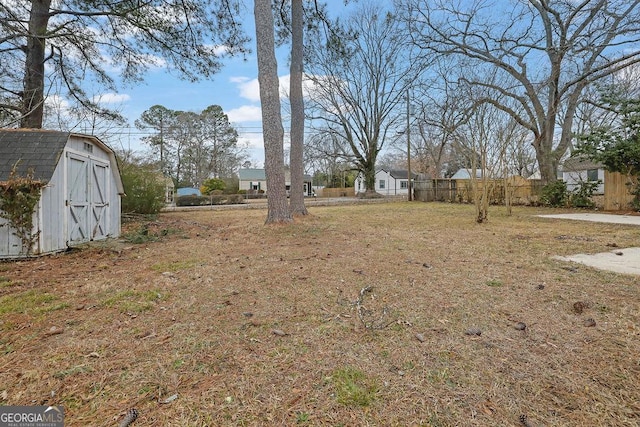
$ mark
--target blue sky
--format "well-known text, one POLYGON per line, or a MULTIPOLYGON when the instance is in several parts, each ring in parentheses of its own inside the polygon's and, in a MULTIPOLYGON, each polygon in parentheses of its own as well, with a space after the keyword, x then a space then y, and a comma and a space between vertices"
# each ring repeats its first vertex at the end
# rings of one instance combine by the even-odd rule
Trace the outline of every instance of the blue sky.
MULTIPOLYGON (((138 151, 145 151, 149 147, 139 142, 140 132, 132 126, 134 122, 145 110, 154 105, 160 105, 173 110, 200 111, 211 105, 220 105, 232 124, 239 132, 241 142, 248 143, 250 160, 258 167, 263 167, 264 155, 261 124, 259 90, 257 79, 257 65, 255 53, 247 55, 246 60, 242 58, 226 58, 222 70, 211 79, 194 83, 182 80, 161 68, 152 69, 147 73, 143 82, 136 85, 122 87, 117 94, 109 94, 106 98, 112 107, 120 109, 123 115, 128 118, 131 128, 122 130, 123 136, 121 140, 123 148, 138 151)), ((288 87, 288 74, 287 52, 285 48, 279 50, 278 61, 281 86, 288 87)))
MULTIPOLYGON (((223 58, 221 70, 210 79, 194 83, 182 80, 163 67, 158 66, 149 70, 140 84, 120 86, 117 93, 109 93, 101 95, 101 102, 107 107, 115 109, 128 119, 129 127, 117 130, 121 137, 106 141, 116 148, 130 149, 139 152, 149 151, 149 147, 139 140, 144 134, 134 127, 134 123, 144 111, 155 105, 161 105, 172 110, 194 111, 199 112, 211 105, 220 105, 234 127, 238 130, 240 143, 248 145, 248 157, 256 167, 263 167, 264 159, 259 92, 255 41, 251 40, 247 47, 252 51, 244 57, 223 58)), ((287 94, 289 83, 289 69, 288 60, 290 45, 285 45, 277 50, 278 63, 282 94, 287 94)), ((246 34, 253 39, 255 37, 254 20, 252 7, 246 7, 241 18, 246 34)), ((334 0, 329 2, 334 12, 349 10, 350 6, 346 6, 341 2, 335 5, 334 0)), ((285 146, 287 142, 287 113, 284 107, 282 113, 285 124, 285 146)), ((110 71, 116 79, 119 71, 116 64, 110 71)), ((89 132, 80 125, 73 130, 80 132, 89 132)), ((157 62, 162 63, 162 59, 156 58, 157 62)))

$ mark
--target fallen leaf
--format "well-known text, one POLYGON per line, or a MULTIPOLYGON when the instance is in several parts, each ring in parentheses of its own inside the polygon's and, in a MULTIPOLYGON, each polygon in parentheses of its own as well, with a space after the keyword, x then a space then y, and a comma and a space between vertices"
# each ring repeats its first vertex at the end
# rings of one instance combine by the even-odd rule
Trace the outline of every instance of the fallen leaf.
POLYGON ((178 398, 178 394, 174 394, 170 396, 163 400, 159 401, 159 403, 164 404, 168 404, 172 402, 178 398))

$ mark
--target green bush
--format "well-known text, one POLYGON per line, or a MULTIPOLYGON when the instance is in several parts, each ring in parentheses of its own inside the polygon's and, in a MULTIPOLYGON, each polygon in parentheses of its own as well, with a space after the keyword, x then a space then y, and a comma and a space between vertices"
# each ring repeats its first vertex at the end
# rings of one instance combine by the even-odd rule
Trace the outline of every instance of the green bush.
POLYGON ((209 196, 211 206, 212 205, 221 205, 226 203, 227 201, 227 196, 220 194, 217 194, 209 196))
POLYGON ((592 199, 592 197, 601 181, 595 182, 580 182, 577 188, 572 191, 569 195, 569 205, 573 207, 586 208, 593 208, 595 204, 592 199))
POLYGON ((235 204, 244 203, 244 197, 239 194, 223 195, 225 194, 214 194, 209 196, 199 196, 191 195, 181 196, 177 198, 176 203, 177 206, 201 206, 214 205, 235 204))
POLYGON ((542 204, 546 206, 557 207, 566 207, 567 205, 569 195, 565 181, 557 180, 544 186, 541 191, 540 200, 542 204))
POLYGON ((230 204, 239 204, 244 203, 244 198, 242 194, 230 194, 232 195, 228 195, 228 198, 227 203, 230 204))
POLYGON ((630 184, 628 185, 632 188, 630 188, 630 194, 634 196, 630 204, 632 209, 636 211, 640 212, 640 179, 639 181, 636 185, 630 184))
POLYGON ((143 167, 133 164, 125 164, 120 167, 122 181, 126 195, 122 199, 122 213, 154 214, 158 213, 165 203, 165 185, 163 176, 151 168, 143 167))
POLYGON ((179 196, 176 200, 176 206, 194 206, 209 205, 209 197, 205 196, 186 195, 184 196, 179 196))
POLYGON ((212 178, 204 181, 200 188, 202 194, 206 195, 213 194, 218 191, 221 193, 225 190, 226 184, 224 180, 217 178, 212 178))

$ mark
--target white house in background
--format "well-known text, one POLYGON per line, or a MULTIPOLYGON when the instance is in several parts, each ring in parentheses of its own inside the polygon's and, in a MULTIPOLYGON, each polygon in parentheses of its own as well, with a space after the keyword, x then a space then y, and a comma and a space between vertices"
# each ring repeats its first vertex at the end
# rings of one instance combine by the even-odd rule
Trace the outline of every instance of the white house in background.
POLYGON ((14 234, 14 230, 6 220, 0 218, 0 258, 19 258, 28 255, 37 255, 65 250, 69 247, 89 241, 120 236, 121 197, 124 191, 115 155, 110 148, 96 137, 66 132, 28 129, 1 129, 0 134, 0 182, 7 182, 14 167, 19 176, 24 176, 31 170, 34 178, 46 184, 41 190, 38 204, 34 213, 32 235, 36 237, 32 248, 23 248, 21 240, 14 234))
MULTIPOLYGON (((386 196, 408 196, 408 170, 377 169, 375 176, 375 191, 380 194, 386 196)), ((364 176, 361 171, 354 182, 355 190, 355 194, 361 193, 366 191, 364 180, 364 176)), ((412 183, 417 178, 417 174, 412 172, 412 183)))
POLYGON ((602 165, 592 161, 583 157, 569 157, 564 163, 561 169, 562 173, 562 179, 567 185, 567 189, 571 191, 577 188, 581 183, 588 182, 595 182, 600 181, 594 194, 604 194, 604 189, 605 171, 602 165))
POLYGON ((266 178, 266 174, 264 169, 246 168, 248 169, 239 169, 239 190, 253 191, 257 193, 261 190, 266 192, 267 186, 266 178))
MULTIPOLYGON (((266 173, 265 169, 248 168, 239 170, 239 190, 244 190, 250 193, 257 193, 262 191, 267 192, 267 188, 266 173)), ((305 174, 303 178, 304 182, 304 196, 313 196, 312 181, 312 177, 305 174)), ((291 186, 291 175, 289 170, 285 170, 285 182, 287 194, 289 193, 291 186)))

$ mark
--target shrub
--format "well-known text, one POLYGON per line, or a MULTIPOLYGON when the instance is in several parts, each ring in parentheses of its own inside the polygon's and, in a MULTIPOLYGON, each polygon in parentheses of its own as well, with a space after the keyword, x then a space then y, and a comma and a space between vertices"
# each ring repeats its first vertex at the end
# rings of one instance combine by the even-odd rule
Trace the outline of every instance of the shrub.
POLYGON ((547 206, 556 207, 566 207, 568 199, 568 192, 567 187, 565 181, 557 180, 544 186, 541 191, 540 199, 542 204, 547 206))
POLYGON ((227 204, 239 204, 244 203, 244 198, 242 194, 232 194, 228 196, 227 204))
POLYGON ((209 196, 209 204, 214 205, 220 205, 225 204, 227 200, 227 196, 220 194, 216 194, 218 195, 213 195, 209 196))
POLYGON ((218 190, 220 195, 226 187, 226 184, 224 180, 217 178, 212 178, 204 181, 201 187, 200 186, 201 193, 207 195, 211 194, 215 194, 218 190))
POLYGON ((570 193, 568 198, 570 206, 574 207, 585 208, 593 208, 595 205, 592 199, 591 199, 601 181, 595 182, 580 182, 577 188, 570 193))
POLYGON ((122 197, 122 213, 154 214, 158 213, 165 203, 165 184, 161 175, 153 169, 134 164, 126 164, 120 166, 122 182, 125 190, 126 196, 122 197))
POLYGON ((176 206, 196 206, 207 205, 209 202, 209 197, 204 196, 188 195, 183 196, 179 196, 176 200, 176 206))
POLYGON ((640 212, 640 179, 638 179, 638 181, 635 185, 632 183, 628 183, 629 189, 629 193, 634 196, 634 197, 630 203, 631 208, 635 211, 636 211, 640 212))

